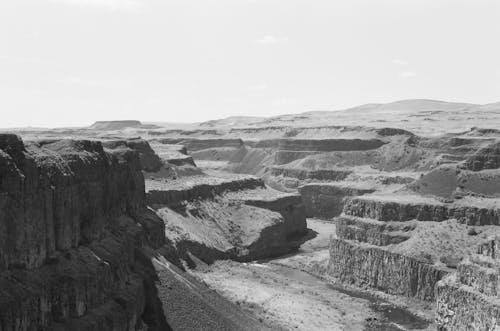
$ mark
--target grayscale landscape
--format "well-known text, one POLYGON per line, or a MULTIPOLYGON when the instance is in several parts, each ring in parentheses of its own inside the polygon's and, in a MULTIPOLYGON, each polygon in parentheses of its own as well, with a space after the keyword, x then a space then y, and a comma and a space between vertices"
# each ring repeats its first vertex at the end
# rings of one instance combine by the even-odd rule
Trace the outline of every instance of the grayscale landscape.
POLYGON ((500 331, 500 28, 500 1, 494 0, 0 0, 0 331, 398 331, 403 330, 500 331))
POLYGON ((2 330, 32 329, 42 326, 57 330, 125 329, 224 330, 427 330, 492 329, 500 316, 497 295, 498 262, 496 253, 500 220, 500 104, 479 105, 428 100, 406 100, 385 104, 371 104, 333 112, 314 112, 265 118, 236 117, 190 124, 183 129, 132 120, 97 122, 87 128, 27 129, 1 134, 2 244, 2 330))

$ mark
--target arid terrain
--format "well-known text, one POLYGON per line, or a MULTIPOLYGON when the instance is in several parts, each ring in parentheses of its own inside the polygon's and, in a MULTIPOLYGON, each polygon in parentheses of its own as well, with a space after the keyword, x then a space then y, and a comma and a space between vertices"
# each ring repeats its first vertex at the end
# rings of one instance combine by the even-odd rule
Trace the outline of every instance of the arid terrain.
POLYGON ((175 116, 148 123, 133 120, 101 121, 82 128, 26 129, 1 129, 0 144, 0 331, 29 330, 436 330, 495 330, 500 327, 500 190, 500 103, 480 105, 429 100, 406 100, 385 104, 369 104, 339 111, 306 113, 271 117, 237 117, 171 126, 175 116))

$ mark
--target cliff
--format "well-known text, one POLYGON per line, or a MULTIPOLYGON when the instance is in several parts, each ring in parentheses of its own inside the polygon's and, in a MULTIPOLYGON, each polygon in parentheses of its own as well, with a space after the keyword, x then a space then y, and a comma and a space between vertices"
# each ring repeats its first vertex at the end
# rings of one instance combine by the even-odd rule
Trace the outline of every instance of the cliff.
POLYGON ((309 180, 307 179, 316 180, 335 181, 339 181, 344 179, 352 173, 352 170, 346 169, 322 169, 312 170, 296 168, 290 168, 282 166, 275 166, 271 168, 271 175, 275 176, 279 176, 296 178, 300 180, 309 180))
POLYGON ((130 148, 138 153, 141 166, 141 169, 148 172, 154 172, 160 170, 163 164, 160 158, 151 147, 148 142, 144 140, 139 138, 124 140, 105 141, 102 143, 105 148, 113 149, 126 148, 124 149, 130 148))
POLYGON ((183 145, 190 151, 197 151, 205 149, 214 148, 230 147, 235 148, 239 148, 244 146, 242 139, 220 138, 197 139, 195 138, 163 138, 158 140, 159 142, 165 144, 178 144, 183 145))
POLYGON ((434 288, 437 282, 446 275, 447 271, 438 268, 414 258, 400 254, 368 244, 358 244, 352 241, 341 239, 332 239, 330 247, 330 261, 328 267, 328 273, 343 281, 361 286, 369 286, 388 293, 406 296, 416 297, 423 300, 434 300, 434 288))
POLYGON ((500 168, 500 143, 497 142, 480 149, 467 159, 464 163, 464 167, 469 170, 478 171, 486 169, 496 169, 500 168))
POLYGON ((308 156, 320 153, 355 151, 365 151, 374 150, 386 144, 386 142, 378 139, 283 139, 279 141, 278 149, 275 154, 275 164, 280 165, 289 163, 296 160, 304 158, 308 156))
POLYGON ((340 215, 344 207, 344 204, 346 197, 361 195, 374 192, 374 190, 367 187, 355 187, 339 185, 332 183, 311 183, 298 187, 306 210, 307 217, 329 218, 340 215))
POLYGON ((500 318, 499 282, 500 278, 499 268, 500 266, 498 253, 499 237, 497 236, 484 243, 478 245, 476 252, 459 264, 456 272, 439 282, 437 286, 437 302, 436 319, 439 330, 493 330, 498 327, 500 318))
POLYGON ((80 140, 39 141, 24 144, 19 137, 12 135, 0 135, 0 257, 0 287, 2 292, 0 303, 0 330, 67 329, 97 329, 106 330, 127 329, 131 330, 144 327, 168 329, 168 325, 158 312, 154 291, 147 291, 152 275, 138 270, 145 269, 136 258, 136 249, 146 246, 154 247, 165 244, 161 237, 150 243, 147 238, 155 238, 154 232, 164 229, 162 222, 157 218, 138 217, 139 213, 146 215, 144 185, 138 154, 130 149, 106 152, 99 142, 80 140))
POLYGON ((178 253, 171 240, 165 237, 165 223, 153 210, 147 208, 140 152, 121 143, 104 149, 100 142, 81 140, 46 140, 25 143, 16 135, 0 135, 0 331, 46 330, 162 330, 198 328, 209 325, 212 330, 258 330, 261 325, 246 313, 194 279, 190 279, 170 262, 181 266, 178 253))
POLYGON ((275 256, 289 252, 299 247, 306 231, 305 209, 298 194, 285 194, 265 187, 262 180, 248 176, 232 176, 228 178, 208 177, 196 177, 176 182, 163 182, 156 180, 147 180, 147 194, 149 203, 165 222, 167 235, 173 242, 180 256, 190 263, 194 263, 192 255, 208 264, 220 259, 231 259, 241 261, 246 261, 275 256))
POLYGON ((344 208, 344 214, 360 217, 372 218, 382 221, 397 221, 402 222, 414 219, 421 221, 429 221, 440 222, 449 219, 456 219, 469 225, 496 225, 500 224, 500 210, 496 207, 485 207, 462 204, 443 203, 437 200, 423 198, 419 196, 406 196, 403 194, 396 197, 394 196, 386 200, 386 197, 366 196, 347 199, 344 208))
POLYGON ((162 205, 174 207, 186 201, 191 201, 197 199, 208 199, 227 191, 237 191, 245 189, 252 189, 260 187, 264 187, 264 183, 258 178, 250 176, 240 176, 232 178, 201 177, 201 176, 181 180, 165 182, 157 180, 146 180, 146 187, 148 204, 153 206, 158 205, 162 205))

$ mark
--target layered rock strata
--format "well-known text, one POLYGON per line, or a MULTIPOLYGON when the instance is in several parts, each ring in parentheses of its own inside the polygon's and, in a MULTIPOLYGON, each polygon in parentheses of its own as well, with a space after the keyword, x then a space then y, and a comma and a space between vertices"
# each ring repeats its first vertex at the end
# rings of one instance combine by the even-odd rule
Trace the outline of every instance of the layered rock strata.
POLYGON ((275 164, 280 165, 289 163, 296 160, 301 159, 307 156, 322 153, 342 151, 362 151, 373 150, 382 146, 387 143, 378 139, 282 139, 279 143, 278 149, 275 154, 275 164))
POLYGON ((290 168, 282 166, 273 166, 270 170, 271 175, 275 176, 279 176, 295 178, 301 180, 312 180, 335 181, 340 181, 344 179, 354 171, 347 169, 321 169, 313 170, 294 168, 290 168))
POLYGON ((479 246, 476 253, 472 255, 458 266, 457 272, 440 281, 437 286, 437 306, 436 319, 439 330, 455 330, 459 331, 466 330, 495 330, 500 327, 500 299, 499 295, 500 273, 500 258, 498 251, 500 240, 498 236, 485 244, 479 246))
POLYGON ((197 151, 205 149, 214 148, 228 147, 237 148, 243 147, 244 143, 241 139, 229 139, 217 138, 201 139, 191 138, 163 138, 158 140, 159 142, 165 144, 176 144, 183 145, 190 151, 197 151))
POLYGON ((362 187, 357 188, 355 187, 343 185, 339 185, 332 183, 310 183, 301 186, 299 189, 305 208, 307 217, 328 218, 339 216, 342 212, 346 197, 361 195, 374 192, 374 189, 362 187))
POLYGON ((493 207, 479 207, 471 205, 446 203, 431 199, 423 199, 418 196, 413 197, 401 195, 396 199, 388 199, 377 197, 366 196, 353 198, 348 199, 345 204, 344 211, 347 215, 377 219, 383 221, 397 221, 402 222, 414 219, 421 221, 433 221, 438 222, 450 219, 456 219, 469 225, 496 225, 500 224, 500 209, 493 207))
POLYGON ((154 172, 160 170, 163 164, 160 158, 151 147, 148 142, 140 138, 135 139, 106 141, 102 142, 104 147, 110 149, 128 148, 134 150, 138 152, 140 162, 142 170, 149 172, 154 172))
POLYGON ((138 153, 128 148, 105 152, 100 142, 80 140, 40 141, 25 144, 19 137, 12 135, 0 135, 0 283, 0 330, 95 330, 168 329, 168 325, 159 311, 154 290, 150 290, 153 275, 146 273, 147 268, 137 258, 138 250, 145 246, 156 248, 164 244, 164 237, 153 234, 164 229, 161 219, 149 216, 145 206, 144 185, 138 153))
POLYGON ((247 176, 240 176, 236 178, 219 178, 209 177, 201 178, 194 184, 184 183, 177 187, 171 183, 163 183, 155 181, 147 181, 148 199, 150 204, 165 221, 168 236, 172 239, 181 257, 189 263, 195 262, 190 255, 209 263, 219 259, 230 259, 245 261, 279 255, 297 248, 302 242, 306 229, 305 212, 299 194, 284 194, 265 187, 261 179, 247 176))
MULTIPOLYGON (((435 299, 435 284, 451 271, 446 266, 437 264, 424 254, 420 256, 418 247, 412 248, 406 244, 413 235, 417 222, 385 222, 371 219, 348 216, 335 217, 337 238, 332 238, 330 244, 330 258, 327 270, 329 274, 342 281, 362 287, 368 286, 392 294, 414 297, 424 300, 431 301, 435 299)), ((418 245, 416 240, 413 245, 418 245)))
POLYGON ((148 204, 153 206, 158 205, 162 205, 170 207, 174 207, 186 201, 190 201, 196 199, 209 199, 228 191, 236 191, 246 189, 252 189, 264 187, 264 183, 258 178, 250 176, 241 176, 234 178, 198 177, 175 182, 171 181, 167 183, 156 180, 146 180, 146 187, 148 204))
POLYGON ((478 171, 486 169, 496 169, 500 168, 500 142, 496 142, 485 147, 480 149, 467 159, 464 163, 464 167, 469 170, 478 171))

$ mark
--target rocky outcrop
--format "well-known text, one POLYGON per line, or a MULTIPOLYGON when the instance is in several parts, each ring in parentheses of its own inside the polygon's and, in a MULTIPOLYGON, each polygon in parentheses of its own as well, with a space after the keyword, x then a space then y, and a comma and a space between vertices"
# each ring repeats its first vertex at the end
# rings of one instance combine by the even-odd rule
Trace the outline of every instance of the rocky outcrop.
POLYGON ((401 200, 396 199, 392 200, 365 197, 351 198, 347 200, 344 206, 344 213, 348 215, 376 219, 382 221, 397 221, 402 222, 414 219, 421 221, 433 221, 438 222, 450 219, 456 219, 469 225, 496 225, 500 224, 500 210, 495 208, 486 208, 462 205, 447 204, 436 201, 429 201, 419 202, 420 198, 416 197, 414 202, 406 201, 409 199, 401 200))
POLYGON ((164 144, 156 142, 152 142, 151 147, 154 151, 157 156, 165 163, 176 166, 188 166, 197 167, 191 155, 188 155, 187 148, 182 145, 174 145, 164 144))
POLYGON ((289 163, 296 160, 301 159, 314 154, 331 152, 348 151, 362 151, 373 150, 382 146, 387 142, 377 139, 298 139, 281 139, 278 148, 275 154, 275 164, 280 165, 289 163))
POLYGON ((309 183, 298 188, 301 195, 305 208, 307 217, 329 218, 341 215, 344 205, 345 198, 351 196, 357 196, 374 192, 374 190, 369 188, 355 188, 348 186, 336 185, 332 183, 309 183))
POLYGON ((187 181, 177 181, 177 184, 171 181, 167 183, 156 180, 146 180, 146 187, 148 204, 152 206, 161 205, 171 207, 175 207, 187 201, 191 201, 197 199, 209 199, 228 191, 237 191, 245 189, 253 189, 265 186, 263 181, 255 177, 247 176, 235 178, 220 178, 202 177, 192 180, 192 182, 187 181))
MULTIPOLYGON (((330 245, 330 258, 327 270, 328 274, 342 281, 361 287, 371 287, 392 294, 414 297, 422 300, 431 301, 435 299, 435 285, 450 272, 449 268, 436 262, 420 245, 426 245, 416 238, 421 231, 417 231, 417 221, 407 222, 384 222, 371 219, 348 216, 342 216, 334 219, 336 223, 336 238, 331 238, 330 245)), ((450 228, 443 228, 445 231, 450 228)))
POLYGON ((163 138, 158 140, 159 142, 165 144, 178 144, 183 145, 190 151, 197 151, 210 148, 217 148, 226 147, 239 148, 244 146, 242 139, 229 139, 217 138, 207 139, 185 138, 163 138))
POLYGON ((340 239, 332 239, 330 246, 330 259, 328 267, 328 273, 342 281, 360 286, 369 286, 388 293, 419 298, 419 299, 431 301, 435 298, 434 288, 437 282, 447 274, 446 270, 441 269, 412 257, 390 251, 381 247, 367 244, 360 244, 355 241, 340 239))
POLYGON ((274 190, 270 188, 261 189, 247 190, 239 192, 232 192, 225 195, 226 198, 232 201, 237 201, 245 203, 246 205, 253 206, 277 212, 281 215, 284 221, 284 226, 287 236, 291 238, 295 237, 299 237, 305 234, 307 230, 306 215, 305 208, 300 195, 283 193, 274 190))
POLYGON ((384 141, 377 139, 284 139, 280 141, 279 149, 285 151, 308 151, 321 152, 344 151, 355 151, 376 149, 384 145, 384 141))
POLYGON ((253 206, 221 196, 213 199, 195 200, 172 208, 156 205, 157 213, 165 221, 167 235, 173 242, 180 257, 189 264, 194 266, 196 262, 194 257, 208 263, 223 259, 230 259, 238 261, 248 261, 281 255, 298 248, 303 241, 301 233, 293 232, 294 219, 285 219, 280 213, 266 209, 253 206))
POLYGON ((469 170, 478 171, 486 169, 496 169, 500 168, 500 143, 497 142, 480 149, 466 160, 464 164, 464 167, 469 170))
POLYGON ((416 226, 412 224, 394 222, 390 223, 377 221, 370 219, 363 219, 348 217, 336 217, 336 232, 338 237, 349 240, 355 240, 361 242, 365 242, 372 245, 381 246, 386 246, 394 244, 398 244, 410 238, 409 234, 416 226))
POLYGON ((110 149, 129 148, 133 150, 138 152, 141 166, 142 170, 149 172, 154 172, 160 170, 163 164, 160 158, 151 147, 148 142, 139 138, 134 139, 109 141, 103 142, 103 146, 110 149))
POLYGON ((0 326, 0 330, 68 330, 81 330, 158 329, 168 329, 168 325, 158 309, 155 291, 147 291, 148 286, 154 288, 151 275, 143 261, 138 260, 142 247, 158 248, 164 244, 165 239, 147 231, 162 232, 164 227, 160 219, 148 217, 145 202, 144 184, 138 153, 128 148, 105 152, 100 142, 80 140, 39 141, 25 144, 15 135, 0 135, 0 142, 0 326))
POLYGON ((81 243, 85 243, 101 238, 105 225, 111 222, 112 218, 125 212, 133 213, 144 206, 144 185, 137 154, 130 149, 121 151, 117 154, 107 154, 99 142, 61 140, 63 141, 41 141, 25 145, 16 137, 8 137, 2 136, 0 140, 6 141, 15 140, 15 144, 3 144, 0 159, 2 200, 0 214, 2 235, 0 250, 2 258, 0 269, 7 269, 13 265, 29 269, 40 266, 53 252, 77 247, 81 243))
POLYGON ((271 175, 275 176, 279 176, 295 178, 301 180, 305 180, 310 179, 314 180, 335 181, 339 181, 344 179, 352 173, 352 170, 346 169, 324 169, 312 170, 306 169, 292 168, 281 166, 275 166, 270 169, 271 175))
POLYGON ((189 263, 194 263, 192 255, 208 264, 220 259, 231 259, 241 261, 247 261, 287 253, 299 247, 306 232, 306 223, 304 207, 298 194, 285 194, 265 187, 262 180, 248 176, 237 176, 229 178, 201 177, 190 182, 185 180, 178 183, 146 180, 149 203, 165 221, 167 234, 172 240, 181 258, 189 263))
POLYGON ((499 287, 500 281, 500 266, 498 253, 499 241, 497 237, 478 247, 477 254, 472 255, 458 266, 457 272, 440 281, 437 286, 437 302, 436 319, 439 330, 493 330, 499 327, 500 315, 499 287))

